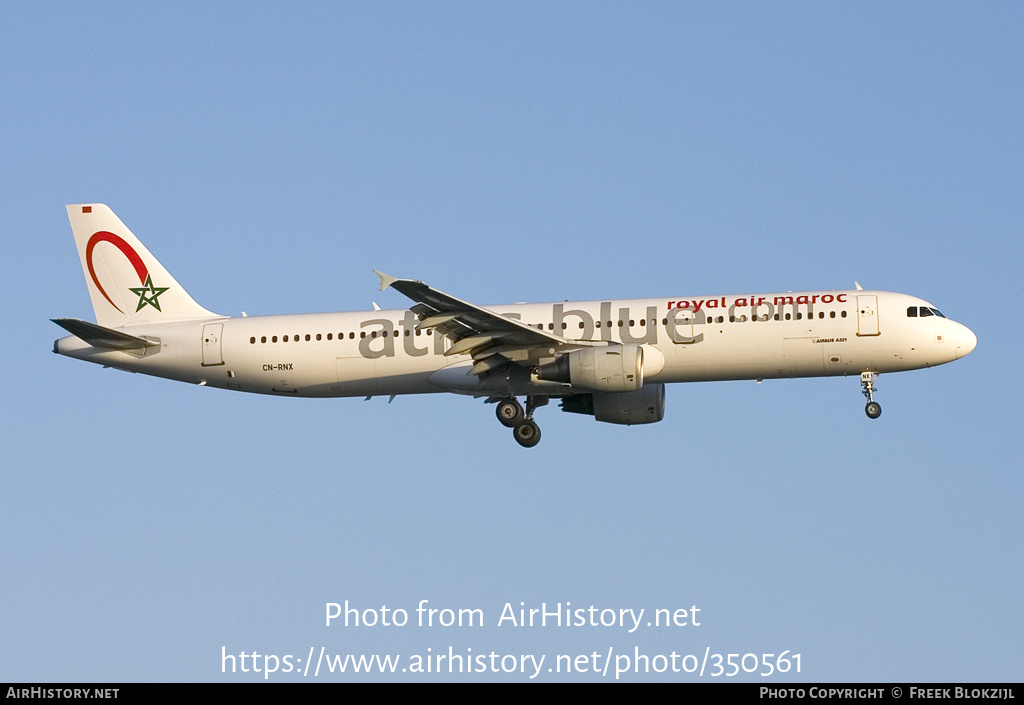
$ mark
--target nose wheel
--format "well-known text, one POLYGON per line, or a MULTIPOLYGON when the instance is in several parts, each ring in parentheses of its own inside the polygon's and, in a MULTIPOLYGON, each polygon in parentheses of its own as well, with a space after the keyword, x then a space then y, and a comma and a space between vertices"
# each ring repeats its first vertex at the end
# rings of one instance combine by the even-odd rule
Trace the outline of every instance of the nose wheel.
POLYGON ((871 372, 867 371, 861 373, 861 380, 862 392, 868 401, 865 407, 865 412, 868 417, 872 419, 877 419, 881 414, 881 405, 873 399, 873 394, 878 390, 874 385, 874 380, 878 376, 871 372))

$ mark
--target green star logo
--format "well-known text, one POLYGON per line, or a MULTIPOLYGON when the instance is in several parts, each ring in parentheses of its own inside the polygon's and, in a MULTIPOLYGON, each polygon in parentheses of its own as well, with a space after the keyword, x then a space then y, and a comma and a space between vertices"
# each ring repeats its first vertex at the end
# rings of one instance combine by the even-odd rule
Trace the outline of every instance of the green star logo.
POLYGON ((161 312, 158 297, 170 288, 168 287, 154 287, 151 280, 151 276, 147 274, 147 277, 143 287, 129 288, 132 292, 139 296, 139 300, 136 312, 140 311, 144 306, 149 305, 161 312))

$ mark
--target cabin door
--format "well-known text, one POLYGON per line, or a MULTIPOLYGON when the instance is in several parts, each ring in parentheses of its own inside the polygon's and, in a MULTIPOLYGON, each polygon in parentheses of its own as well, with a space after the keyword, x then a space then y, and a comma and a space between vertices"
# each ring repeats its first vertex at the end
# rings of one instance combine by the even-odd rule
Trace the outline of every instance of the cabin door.
POLYGON ((877 295, 857 295, 857 304, 858 336, 876 336, 880 334, 877 310, 877 295))
POLYGON ((223 323, 212 323, 203 325, 202 362, 202 366, 216 366, 225 364, 222 357, 221 336, 223 327, 223 323))

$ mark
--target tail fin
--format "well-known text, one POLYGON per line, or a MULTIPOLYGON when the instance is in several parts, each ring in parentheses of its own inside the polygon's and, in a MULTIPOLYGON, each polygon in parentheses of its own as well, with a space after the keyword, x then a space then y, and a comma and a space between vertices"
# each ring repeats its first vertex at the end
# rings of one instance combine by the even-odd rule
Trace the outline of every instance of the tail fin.
POLYGON ((98 324, 110 329, 137 324, 220 317, 197 304, 109 208, 102 204, 67 205, 67 211, 77 245, 98 324))

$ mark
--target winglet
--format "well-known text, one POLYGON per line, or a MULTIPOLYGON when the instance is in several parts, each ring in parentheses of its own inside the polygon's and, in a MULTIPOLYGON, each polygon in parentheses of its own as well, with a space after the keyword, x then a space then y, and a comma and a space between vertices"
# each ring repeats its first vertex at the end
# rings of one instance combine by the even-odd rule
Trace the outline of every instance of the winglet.
POLYGON ((394 282, 398 281, 398 278, 392 277, 384 273, 377 270, 373 270, 375 274, 377 274, 380 279, 380 290, 383 291, 394 282))
POLYGON ((858 283, 860 282, 855 281, 855 284, 856 290, 863 290, 863 287, 858 283))

